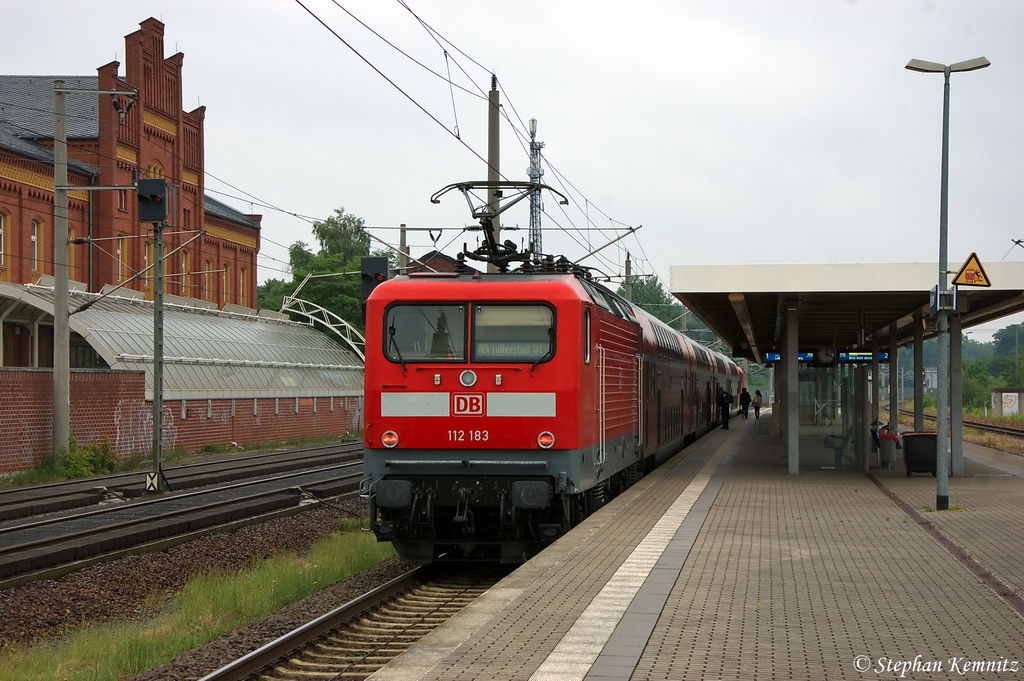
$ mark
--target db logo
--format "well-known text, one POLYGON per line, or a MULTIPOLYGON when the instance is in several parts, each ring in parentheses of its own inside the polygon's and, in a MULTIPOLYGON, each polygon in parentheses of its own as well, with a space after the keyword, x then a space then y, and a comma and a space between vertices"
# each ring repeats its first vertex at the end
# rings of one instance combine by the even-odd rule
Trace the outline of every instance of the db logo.
POLYGON ((453 394, 452 399, 453 400, 452 411, 454 415, 484 415, 484 394, 453 394))

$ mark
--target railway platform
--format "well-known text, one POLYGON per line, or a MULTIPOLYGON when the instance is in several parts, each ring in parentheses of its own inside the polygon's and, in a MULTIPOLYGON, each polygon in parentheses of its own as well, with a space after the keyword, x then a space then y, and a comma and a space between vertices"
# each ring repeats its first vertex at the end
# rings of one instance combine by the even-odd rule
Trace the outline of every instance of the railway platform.
POLYGON ((553 680, 695 679, 1024 679, 1024 458, 965 444, 965 477, 949 479, 950 511, 935 511, 935 477, 907 477, 900 461, 889 470, 801 469, 799 476, 787 473, 787 451, 762 414, 762 419, 732 419, 730 430, 713 430, 498 584, 484 596, 372 677, 375 681, 421 679, 553 680))

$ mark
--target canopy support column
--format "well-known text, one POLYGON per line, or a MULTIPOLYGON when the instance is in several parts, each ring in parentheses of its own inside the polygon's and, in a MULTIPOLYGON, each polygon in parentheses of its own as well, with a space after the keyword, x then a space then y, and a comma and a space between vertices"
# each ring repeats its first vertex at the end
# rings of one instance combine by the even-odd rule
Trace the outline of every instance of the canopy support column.
POLYGON ((783 399, 784 424, 782 428, 784 435, 787 452, 789 474, 798 476, 800 461, 799 434, 799 360, 798 356, 799 344, 799 323, 798 301, 789 300, 784 303, 785 308, 783 364, 785 375, 785 391, 783 399))

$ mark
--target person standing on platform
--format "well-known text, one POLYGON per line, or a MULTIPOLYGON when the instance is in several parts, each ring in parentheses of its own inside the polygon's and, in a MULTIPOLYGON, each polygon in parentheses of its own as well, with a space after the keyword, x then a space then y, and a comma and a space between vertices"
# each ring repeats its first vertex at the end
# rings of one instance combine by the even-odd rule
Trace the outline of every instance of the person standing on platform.
POLYGON ((722 424, 722 429, 729 429, 730 406, 734 400, 732 395, 723 388, 720 388, 718 399, 718 403, 722 424))
POLYGON ((759 415, 763 402, 763 397, 760 391, 757 389, 751 403, 752 404, 755 416, 755 419, 759 419, 759 415))
POLYGON ((741 391, 740 397, 739 399, 743 418, 748 420, 748 410, 752 400, 752 398, 745 386, 741 391))

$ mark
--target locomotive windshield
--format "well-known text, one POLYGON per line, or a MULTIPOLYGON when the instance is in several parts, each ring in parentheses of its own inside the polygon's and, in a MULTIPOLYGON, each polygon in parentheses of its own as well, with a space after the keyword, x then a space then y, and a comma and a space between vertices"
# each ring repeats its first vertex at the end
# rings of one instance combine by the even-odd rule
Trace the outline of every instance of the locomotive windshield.
POLYGON ((553 356, 555 337, 553 309, 545 304, 476 304, 473 309, 472 362, 537 363, 549 360, 553 356))
POLYGON ((385 315, 384 355, 393 362, 465 361, 466 327, 466 306, 462 304, 400 304, 389 307, 385 315))

